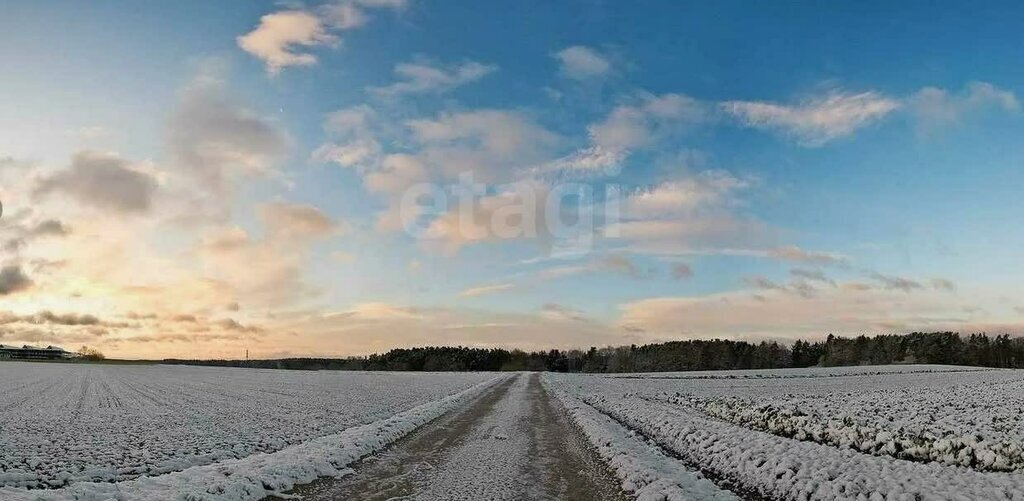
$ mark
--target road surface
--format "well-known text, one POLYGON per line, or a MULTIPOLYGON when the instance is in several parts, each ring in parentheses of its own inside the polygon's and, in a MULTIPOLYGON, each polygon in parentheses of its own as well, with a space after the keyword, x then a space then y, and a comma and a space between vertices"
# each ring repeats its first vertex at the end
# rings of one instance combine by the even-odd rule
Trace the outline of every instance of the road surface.
POLYGON ((539 374, 519 375, 490 389, 465 406, 417 430, 385 450, 354 465, 354 473, 339 479, 324 479, 298 488, 290 492, 311 500, 359 499, 372 500, 414 499, 419 500, 610 500, 625 499, 614 476, 572 424, 558 402, 549 397, 541 384, 539 374))

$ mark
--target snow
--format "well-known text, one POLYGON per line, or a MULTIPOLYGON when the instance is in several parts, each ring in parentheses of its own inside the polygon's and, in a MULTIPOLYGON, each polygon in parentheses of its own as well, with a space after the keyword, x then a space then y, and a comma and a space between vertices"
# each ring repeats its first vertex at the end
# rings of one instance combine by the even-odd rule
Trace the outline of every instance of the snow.
POLYGON ((530 460, 530 402, 526 399, 527 377, 519 377, 503 398, 495 404, 494 408, 473 425, 466 437, 449 452, 435 469, 429 472, 428 479, 418 479, 422 487, 416 492, 419 499, 522 499, 525 486, 522 481, 525 475, 524 469, 530 460))
MULTIPOLYGON (((1019 473, 1022 432, 1020 409, 1024 408, 1024 371, 932 366, 891 366, 861 368, 654 374, 604 375, 547 375, 546 382, 566 401, 577 401, 573 413, 586 431, 588 427, 581 415, 599 423, 608 431, 587 434, 599 449, 608 448, 606 436, 632 432, 655 442, 683 465, 699 468, 723 488, 781 499, 949 499, 955 495, 968 499, 1024 499, 1024 478, 1019 473)), ((620 453, 630 458, 650 457, 648 449, 620 453)), ((620 463, 630 461, 603 450, 602 454, 620 463)), ((645 481, 660 474, 652 472, 645 481)))
MULTIPOLYGON (((502 381, 510 385, 505 395, 445 454, 446 462, 424 465, 427 487, 499 497, 522 490, 523 467, 531 462, 531 414, 526 377, 511 374, 311 372, 170 366, 136 366, 0 363, 0 499, 22 501, 127 499, 256 500, 323 477, 340 477, 350 472, 350 465, 447 412, 463 406, 502 381), (462 482, 466 478, 486 480, 480 484, 462 482), (507 479, 494 472, 514 472, 507 479)), ((870 367, 611 375, 545 374, 542 381, 633 497, 644 500, 731 499, 750 497, 802 500, 851 499, 949 499, 1024 500, 1024 371, 935 366, 870 367)))
POLYGON ((458 374, 335 372, 309 372, 173 366, 136 366, 0 363, 0 497, 7 499, 99 499, 145 496, 151 493, 188 492, 192 499, 208 499, 213 491, 218 499, 258 499, 270 492, 324 475, 339 475, 349 462, 377 449, 463 401, 500 377, 493 374, 458 374))
POLYGON ((906 375, 911 374, 951 374, 969 372, 989 372, 997 369, 967 366, 935 365, 921 364, 919 365, 868 365, 858 366, 764 369, 700 371, 648 373, 618 374, 607 374, 603 377, 638 379, 761 379, 841 377, 862 376, 874 376, 892 374, 906 375))
POLYGON ((656 445, 648 443, 634 433, 622 427, 611 418, 578 399, 562 385, 551 384, 547 377, 545 382, 570 413, 573 420, 619 477, 624 491, 632 494, 640 501, 729 500, 739 500, 737 496, 718 487, 699 473, 690 470, 676 460, 668 456, 656 445))

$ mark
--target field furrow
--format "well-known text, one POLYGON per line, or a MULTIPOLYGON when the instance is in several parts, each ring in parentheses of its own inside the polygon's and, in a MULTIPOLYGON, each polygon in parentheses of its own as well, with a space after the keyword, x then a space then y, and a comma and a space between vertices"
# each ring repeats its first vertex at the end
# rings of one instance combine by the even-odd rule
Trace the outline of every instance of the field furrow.
POLYGON ((493 374, 328 373, 168 366, 81 366, 23 363, 0 363, 0 382, 15 390, 0 394, 0 486, 27 489, 57 489, 84 482, 110 483, 163 475, 194 467, 247 458, 255 454, 268 454, 384 419, 417 406, 433 402, 494 378, 493 374))
MULTIPOLYGON (((930 369, 889 367, 864 369, 846 368, 836 375, 830 368, 795 371, 726 371, 706 374, 567 375, 550 375, 547 382, 567 401, 579 400, 573 415, 585 416, 587 406, 623 427, 655 443, 690 468, 743 497, 788 500, 879 499, 951 499, 1024 500, 1024 478, 1017 471, 1021 437, 1020 417, 1023 373, 1019 371, 981 371, 936 367, 930 369)), ((592 436, 596 444, 607 443, 607 438, 592 436)), ((663 471, 661 480, 671 477, 663 471)))

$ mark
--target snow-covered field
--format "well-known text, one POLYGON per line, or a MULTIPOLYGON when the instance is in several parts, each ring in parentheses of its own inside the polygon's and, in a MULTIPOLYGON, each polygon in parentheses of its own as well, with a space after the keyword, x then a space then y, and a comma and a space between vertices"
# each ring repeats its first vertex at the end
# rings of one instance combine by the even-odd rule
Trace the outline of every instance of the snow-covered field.
POLYGON ((545 375, 545 381, 622 479, 624 488, 642 499, 680 499, 727 498, 732 495, 781 499, 1024 499, 1024 371, 938 366, 887 366, 883 367, 821 368, 795 370, 603 375, 545 375))
POLYGON ((142 499, 146 493, 171 492, 187 484, 198 486, 198 491, 237 488, 253 494, 237 497, 258 499, 261 492, 310 480, 382 446, 405 431, 462 403, 468 395, 500 376, 493 374, 452 373, 442 374, 317 372, 141 365, 137 366, 0 363, 0 499, 68 498, 76 495, 106 499, 104 492, 137 492, 142 499), (308 463, 302 471, 288 471, 297 462, 308 463), (245 481, 239 472, 256 476, 245 481))
MULTIPOLYGON (((449 460, 428 477, 422 493, 446 492, 445 471, 465 473, 487 456, 512 464, 508 471, 529 471, 530 454, 517 454, 529 434, 553 425, 531 421, 513 429, 503 425, 513 416, 532 416, 549 401, 542 391, 527 392, 527 378, 513 374, 314 372, 191 367, 0 363, 0 500, 128 499, 257 500, 321 478, 344 476, 358 460, 379 451, 400 438, 452 410, 480 407, 481 456, 474 461, 470 444, 437 454, 449 460), (505 392, 512 396, 495 405, 480 403, 505 392)), ((764 499, 793 500, 863 499, 868 500, 967 499, 1024 500, 1024 371, 940 366, 873 367, 607 375, 543 374, 543 385, 563 405, 550 407, 555 416, 564 409, 614 473, 596 475, 607 480, 616 477, 626 493, 643 500, 764 499)))

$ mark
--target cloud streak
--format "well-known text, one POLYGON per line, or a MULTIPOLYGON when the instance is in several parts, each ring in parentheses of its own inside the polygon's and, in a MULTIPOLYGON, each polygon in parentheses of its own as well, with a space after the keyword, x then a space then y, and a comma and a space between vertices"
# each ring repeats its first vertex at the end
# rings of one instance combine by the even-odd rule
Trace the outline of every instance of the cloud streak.
POLYGON ((513 289, 517 286, 512 283, 505 283, 501 284, 498 284, 474 287, 466 289, 459 293, 459 297, 468 298, 476 297, 508 291, 513 289))
POLYGON ((726 101, 719 106, 727 114, 735 118, 742 124, 749 127, 779 132, 794 138, 803 146, 818 147, 837 139, 845 137, 881 119, 901 106, 900 101, 875 92, 852 93, 840 91, 833 91, 824 95, 811 97, 794 104, 754 101, 726 101))
POLYGON ((396 66, 394 71, 400 80, 390 85, 379 87, 371 87, 367 90, 375 96, 385 98, 393 98, 405 95, 426 94, 438 94, 450 91, 456 88, 479 80, 496 71, 498 66, 484 64, 473 61, 468 61, 461 64, 455 65, 449 67, 432 65, 426 62, 414 62, 401 63, 396 66))

